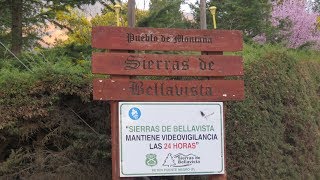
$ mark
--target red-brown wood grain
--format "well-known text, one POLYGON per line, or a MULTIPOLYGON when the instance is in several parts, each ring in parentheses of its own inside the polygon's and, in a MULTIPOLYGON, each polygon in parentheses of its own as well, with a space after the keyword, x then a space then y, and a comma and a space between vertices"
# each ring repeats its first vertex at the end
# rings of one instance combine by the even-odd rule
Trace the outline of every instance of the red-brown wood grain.
POLYGON ((243 47, 242 35, 241 31, 233 30, 209 30, 187 29, 141 28, 114 27, 108 26, 98 26, 92 28, 92 47, 97 48, 120 50, 164 50, 173 51, 171 50, 186 51, 241 51, 243 47))
POLYGON ((244 99, 244 82, 241 80, 204 80, 200 81, 196 80, 183 81, 179 80, 151 80, 115 79, 95 79, 93 83, 93 100, 110 100, 149 101, 199 101, 207 102, 214 101, 238 101, 244 99))
POLYGON ((92 57, 92 73, 100 74, 119 75, 142 75, 183 76, 217 76, 221 77, 224 76, 243 76, 243 66, 242 57, 238 56, 207 55, 192 56, 160 54, 146 54, 112 53, 94 53, 92 57))

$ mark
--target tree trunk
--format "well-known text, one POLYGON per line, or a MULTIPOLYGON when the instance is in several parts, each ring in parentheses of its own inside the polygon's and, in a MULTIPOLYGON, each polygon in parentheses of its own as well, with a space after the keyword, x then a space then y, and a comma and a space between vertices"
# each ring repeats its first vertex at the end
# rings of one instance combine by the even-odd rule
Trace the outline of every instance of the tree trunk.
POLYGON ((11 30, 11 50, 15 55, 19 55, 21 53, 22 47, 22 12, 23 0, 11 0, 11 8, 10 6, 11 12, 11 18, 12 20, 11 25, 12 23, 11 30))

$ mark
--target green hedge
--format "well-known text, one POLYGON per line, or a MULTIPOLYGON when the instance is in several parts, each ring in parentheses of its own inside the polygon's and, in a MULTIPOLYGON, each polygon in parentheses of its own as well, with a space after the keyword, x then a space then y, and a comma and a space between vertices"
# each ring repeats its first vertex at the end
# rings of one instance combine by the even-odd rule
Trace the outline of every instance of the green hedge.
POLYGON ((287 52, 279 50, 267 52, 261 58, 246 65, 244 78, 246 91, 246 100, 242 102, 232 103, 228 103, 228 109, 226 122, 227 140, 227 168, 230 179, 320 179, 320 70, 320 65, 319 61, 304 61, 298 60, 287 52))
MULTIPOLYGON (((1 60, 0 67, 0 178, 9 179, 23 178, 34 179, 57 179, 83 177, 83 179, 111 179, 110 134, 108 104, 104 102, 92 102, 90 61, 72 57, 67 53, 61 50, 49 50, 40 55, 32 55, 35 63, 28 63, 33 72, 26 71, 13 60, 1 60)), ((227 102, 226 128, 227 158, 227 170, 229 179, 320 179, 320 67, 319 52, 303 50, 295 51, 273 46, 258 46, 246 45, 243 54, 245 61, 245 76, 246 100, 241 102, 227 102)))
MULTIPOLYGON (((0 71, 0 110, 1 114, 0 129, 0 179, 73 179, 79 177, 86 179, 107 179, 111 177, 110 153, 111 149, 110 136, 110 129, 108 120, 109 116, 107 103, 95 102, 91 101, 92 88, 91 81, 92 77, 89 66, 90 62, 73 63, 68 56, 59 53, 48 56, 46 54, 47 62, 40 62, 32 66, 32 72, 20 70, 22 67, 15 68, 16 64, 6 62, 0 71)), ((8 61, 14 61, 13 58, 8 61)))

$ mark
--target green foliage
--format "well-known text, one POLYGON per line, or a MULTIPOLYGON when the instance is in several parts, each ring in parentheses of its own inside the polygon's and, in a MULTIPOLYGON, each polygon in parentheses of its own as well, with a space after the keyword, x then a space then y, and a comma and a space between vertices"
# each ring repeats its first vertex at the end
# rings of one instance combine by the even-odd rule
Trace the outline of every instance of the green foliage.
MULTIPOLYGON (((0 35, 2 42, 9 46, 17 46, 11 37, 15 37, 14 39, 19 42, 22 41, 25 49, 32 47, 38 46, 40 37, 47 33, 47 28, 49 24, 53 24, 58 27, 63 28, 68 28, 60 24, 56 21, 56 17, 58 13, 62 11, 67 12, 69 7, 76 7, 80 8, 81 5, 86 4, 93 4, 100 0, 61 0, 57 1, 47 0, 42 0, 30 1, 20 0, 21 4, 19 3, 15 6, 13 5, 15 1, 11 0, 0 0, 0 9, 1 13, 0 20, 0 35), (17 11, 17 9, 21 9, 21 15, 17 18, 12 18, 12 11, 17 11), (22 31, 22 34, 14 34, 13 27, 22 31)), ((111 0, 111 2, 115 2, 111 0)), ((21 49, 18 50, 21 51, 21 49)))
POLYGON ((320 143, 319 139, 320 115, 320 98, 319 93, 320 75, 318 70, 320 67, 319 61, 302 61, 282 50, 268 50, 264 49, 265 53, 257 52, 258 59, 251 60, 246 64, 245 73, 246 100, 242 102, 232 103, 228 103, 228 109, 226 125, 227 137, 227 150, 228 174, 231 179, 267 179, 272 176, 275 179, 318 179, 320 176, 319 172, 320 168, 320 143))
MULTIPOLYGON (((101 15, 97 15, 90 20, 85 16, 86 15, 75 9, 69 8, 68 11, 58 11, 56 18, 57 22, 63 26, 68 28, 68 39, 65 41, 59 43, 61 44, 68 45, 68 47, 74 48, 85 47, 84 49, 91 50, 91 31, 92 27, 97 26, 116 26, 117 21, 116 20, 116 14, 114 10, 114 5, 110 5, 102 11, 105 12, 101 15)), ((128 23, 127 18, 127 4, 123 4, 121 10, 121 19, 120 17, 121 26, 126 27, 128 23)), ((136 20, 139 21, 147 16, 148 12, 143 10, 136 10, 136 20)))
POLYGON ((137 26, 141 27, 145 27, 166 28, 185 28, 189 26, 190 26, 190 22, 187 21, 180 10, 180 7, 183 2, 183 0, 165 0, 159 1, 155 0, 151 0, 150 3, 149 15, 143 19, 142 18, 139 22, 138 20, 137 26))
MULTIPOLYGON (((246 38, 251 38, 266 32, 266 31, 270 29, 270 24, 269 19, 271 7, 268 0, 236 0, 238 1, 230 0, 220 0, 218 1, 211 1, 205 5, 207 5, 207 9, 211 6, 216 6, 217 8, 216 16, 217 22, 217 29, 229 29, 242 30, 246 38)), ((198 2, 195 6, 191 6, 196 20, 195 22, 198 28, 200 27, 199 22, 200 24, 200 18, 199 5, 198 2)), ((211 13, 207 10, 207 18, 208 29, 212 29, 213 25, 212 17, 211 13)))
POLYGON ((10 63, 5 63, 0 71, 0 110, 1 114, 0 129, 0 177, 6 179, 13 179, 18 177, 31 179, 36 178, 44 179, 51 178, 56 178, 61 179, 80 176, 86 179, 110 179, 110 168, 103 169, 98 167, 107 167, 110 160, 110 130, 106 121, 108 117, 107 103, 91 102, 91 87, 92 77, 90 74, 90 66, 88 61, 79 62, 70 60, 64 51, 54 49, 50 51, 39 51, 38 55, 32 54, 34 61, 39 63, 27 64, 32 68, 32 72, 16 68, 14 63, 10 67, 10 63))
POLYGON ((308 49, 301 49, 297 50, 293 49, 289 49, 285 47, 278 44, 279 45, 269 44, 260 45, 258 44, 253 43, 251 44, 244 44, 244 48, 243 52, 237 53, 235 53, 243 56, 245 65, 248 65, 252 63, 252 62, 259 61, 264 58, 265 54, 267 54, 271 52, 281 52, 285 53, 290 56, 295 57, 295 59, 297 59, 307 61, 315 61, 320 62, 320 52, 308 49))

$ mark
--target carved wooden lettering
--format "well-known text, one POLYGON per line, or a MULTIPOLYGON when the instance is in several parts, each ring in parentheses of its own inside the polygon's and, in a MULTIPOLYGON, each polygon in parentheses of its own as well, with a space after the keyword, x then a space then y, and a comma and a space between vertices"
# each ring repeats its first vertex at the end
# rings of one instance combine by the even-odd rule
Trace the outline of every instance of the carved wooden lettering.
POLYGON ((243 68, 242 57, 236 56, 208 55, 189 56, 179 55, 157 54, 140 54, 118 53, 94 53, 92 59, 92 72, 99 74, 122 75, 152 75, 175 76, 239 76, 243 75, 243 68))
POLYGON ((212 30, 180 29, 143 28, 110 27, 109 27, 96 26, 92 30, 92 46, 96 48, 100 48, 118 50, 176 50, 199 51, 239 51, 243 49, 242 34, 240 31, 232 30, 212 30))
POLYGON ((101 79, 96 79, 93 84, 94 92, 93 96, 95 100, 123 100, 146 101, 223 101, 244 100, 244 82, 241 80, 211 80, 195 81, 197 80, 189 81, 163 80, 131 80, 127 79, 123 80, 101 79))

